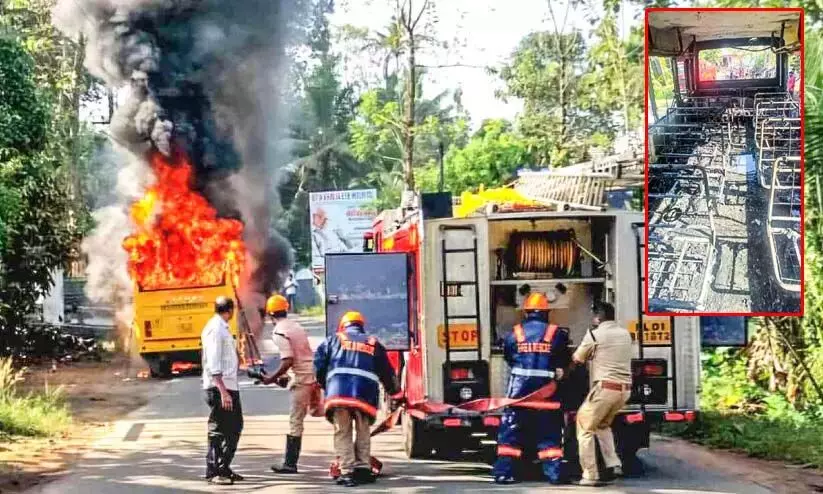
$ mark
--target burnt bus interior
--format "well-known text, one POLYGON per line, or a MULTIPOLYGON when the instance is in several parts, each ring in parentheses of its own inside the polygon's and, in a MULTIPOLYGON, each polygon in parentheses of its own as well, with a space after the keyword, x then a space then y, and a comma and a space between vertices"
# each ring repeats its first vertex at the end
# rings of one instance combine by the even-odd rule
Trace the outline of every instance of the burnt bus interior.
POLYGON ((649 308, 651 312, 799 312, 802 260, 800 244, 802 151, 800 60, 803 28, 799 11, 720 12, 706 11, 650 11, 646 41, 649 48, 648 101, 648 212, 649 308))

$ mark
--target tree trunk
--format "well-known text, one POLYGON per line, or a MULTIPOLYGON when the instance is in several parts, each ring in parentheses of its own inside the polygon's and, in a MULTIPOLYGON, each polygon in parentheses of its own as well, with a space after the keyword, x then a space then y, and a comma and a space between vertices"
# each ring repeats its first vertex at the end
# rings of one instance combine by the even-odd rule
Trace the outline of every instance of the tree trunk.
POLYGON ((80 115, 81 97, 83 90, 83 68, 85 52, 85 39, 81 34, 75 50, 73 65, 73 79, 71 99, 71 118, 70 127, 71 145, 70 168, 73 199, 76 201, 79 211, 83 203, 83 197, 81 179, 81 172, 78 168, 78 164, 80 157, 78 138, 80 131, 80 115))
POLYGON ((414 114, 416 99, 416 76, 415 41, 413 29, 410 25, 408 30, 409 44, 407 92, 404 125, 404 153, 403 166, 405 189, 412 191, 415 189, 415 183, 413 169, 414 147, 414 114))

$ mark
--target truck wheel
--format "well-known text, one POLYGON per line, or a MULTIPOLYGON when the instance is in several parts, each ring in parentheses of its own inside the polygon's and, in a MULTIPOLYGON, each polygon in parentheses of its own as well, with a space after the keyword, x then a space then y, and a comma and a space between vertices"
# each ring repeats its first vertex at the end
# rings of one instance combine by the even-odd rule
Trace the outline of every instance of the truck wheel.
POLYGON ((419 458, 426 458, 430 456, 432 447, 427 438, 424 429, 424 424, 420 420, 413 417, 405 412, 402 417, 402 425, 404 444, 404 450, 408 458, 414 459, 419 458))
POLYGON ((153 378, 160 378, 162 379, 170 377, 172 373, 172 364, 169 360, 160 358, 156 358, 149 361, 150 375, 153 378))

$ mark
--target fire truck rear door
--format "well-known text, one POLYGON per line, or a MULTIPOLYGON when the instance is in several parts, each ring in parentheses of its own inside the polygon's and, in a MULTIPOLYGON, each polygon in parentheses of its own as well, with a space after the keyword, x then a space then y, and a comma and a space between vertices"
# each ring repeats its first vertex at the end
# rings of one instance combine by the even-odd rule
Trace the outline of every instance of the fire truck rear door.
POLYGON ((387 350, 408 351, 410 342, 409 323, 409 256, 405 253, 343 253, 325 255, 326 305, 326 335, 335 335, 340 318, 348 311, 358 311, 365 317, 366 333, 377 337, 387 350))

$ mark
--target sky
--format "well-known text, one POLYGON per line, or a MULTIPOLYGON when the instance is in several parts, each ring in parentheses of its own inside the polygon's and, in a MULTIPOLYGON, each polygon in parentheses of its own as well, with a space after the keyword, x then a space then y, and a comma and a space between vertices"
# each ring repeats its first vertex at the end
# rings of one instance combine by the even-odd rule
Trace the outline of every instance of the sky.
MULTIPOLYGON (((440 0, 435 3, 439 20, 437 27, 437 38, 444 40, 458 39, 464 45, 450 53, 446 50, 425 54, 421 63, 425 65, 446 65, 458 63, 478 67, 500 66, 513 52, 522 38, 531 32, 552 29, 549 17, 548 0, 440 0)), ((470 114, 474 128, 486 118, 514 118, 523 106, 519 101, 504 102, 495 96, 495 90, 503 88, 498 76, 492 75, 482 68, 462 67, 429 69, 424 86, 424 95, 430 97, 448 89, 461 88, 463 92, 463 103, 470 114)), ((336 12, 329 18, 332 26, 338 28, 347 24, 382 31, 391 17, 394 0, 343 0, 336 3, 336 12)), ((642 22, 641 7, 626 5, 622 20, 623 32, 627 34, 631 27, 642 22)), ((366 56, 345 62, 344 77, 350 80, 357 78, 370 63, 366 56)), ((589 35, 592 29, 579 8, 569 10, 568 26, 579 28, 589 35)), ((556 15, 561 21, 566 10, 567 2, 552 0, 556 15)), ((416 0, 414 4, 421 4, 423 0, 416 0)))
MULTIPOLYGON (((477 128, 482 121, 489 118, 513 119, 523 106, 518 100, 503 101, 495 96, 495 91, 504 88, 498 77, 487 72, 484 67, 502 65, 515 49, 522 38, 531 32, 553 28, 549 18, 548 0, 435 0, 436 10, 439 20, 436 33, 437 39, 448 41, 453 48, 449 50, 430 50, 419 57, 422 64, 433 66, 459 64, 471 67, 453 67, 429 69, 424 84, 424 96, 432 97, 446 90, 462 89, 462 102, 471 116, 473 128, 477 128)), ((394 0, 338 0, 330 21, 333 28, 351 25, 375 31, 383 31, 392 14, 394 0)), ((376 69, 370 57, 361 55, 350 56, 354 47, 350 45, 336 45, 350 55, 343 62, 343 77, 348 82, 358 81, 366 73, 374 74, 376 69)), ((641 8, 623 1, 622 33, 627 35, 631 27, 642 22, 641 8)), ((577 27, 590 36, 591 27, 583 14, 582 8, 569 9, 568 28, 577 27)), ((83 110, 84 117, 90 120, 104 119, 107 112, 104 103, 83 110)), ((552 0, 558 22, 562 21, 567 5, 563 0, 552 0)), ((600 0, 591 0, 595 4, 600 5, 600 0)), ((423 0, 411 0, 418 4, 423 0)))

